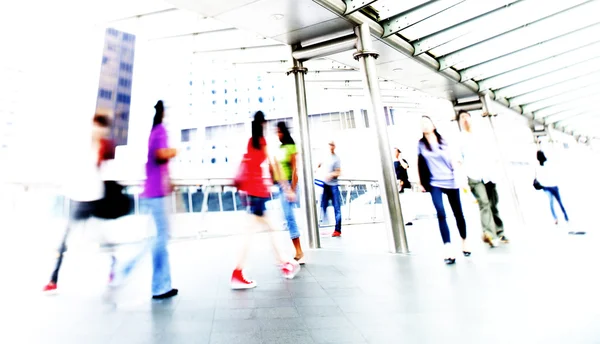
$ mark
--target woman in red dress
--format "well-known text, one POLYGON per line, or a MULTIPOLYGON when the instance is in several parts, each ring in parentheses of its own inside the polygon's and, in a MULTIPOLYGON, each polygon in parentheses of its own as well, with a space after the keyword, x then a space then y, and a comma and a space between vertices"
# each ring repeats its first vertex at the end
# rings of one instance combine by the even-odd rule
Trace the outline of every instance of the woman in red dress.
MULTIPOLYGON (((268 156, 266 141, 264 138, 264 126, 266 122, 264 115, 260 110, 254 116, 252 123, 252 136, 249 141, 246 156, 245 154, 243 165, 243 183, 239 185, 240 189, 246 193, 248 197, 249 211, 256 229, 265 228, 270 233, 270 237, 274 252, 282 273, 285 278, 292 279, 300 271, 300 265, 292 259, 288 260, 284 259, 273 234, 273 228, 265 216, 266 202, 270 200, 270 193, 268 187, 263 177, 263 171, 262 166, 266 161, 269 165, 269 170, 275 172, 273 169, 278 169, 277 164, 272 164, 268 156)), ((243 274, 243 270, 250 245, 251 235, 248 235, 240 253, 239 259, 236 267, 232 274, 231 283, 232 289, 248 289, 256 287, 256 282, 245 278, 243 274)))

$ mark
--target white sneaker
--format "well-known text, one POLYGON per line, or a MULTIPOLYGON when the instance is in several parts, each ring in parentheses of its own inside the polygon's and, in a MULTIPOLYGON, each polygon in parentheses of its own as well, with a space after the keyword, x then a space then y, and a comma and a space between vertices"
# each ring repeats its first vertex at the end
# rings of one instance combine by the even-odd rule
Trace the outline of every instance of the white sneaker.
POLYGON ((283 276, 287 279, 293 279, 298 273, 301 269, 301 267, 299 263, 295 261, 291 262, 288 262, 281 265, 281 269, 283 276))

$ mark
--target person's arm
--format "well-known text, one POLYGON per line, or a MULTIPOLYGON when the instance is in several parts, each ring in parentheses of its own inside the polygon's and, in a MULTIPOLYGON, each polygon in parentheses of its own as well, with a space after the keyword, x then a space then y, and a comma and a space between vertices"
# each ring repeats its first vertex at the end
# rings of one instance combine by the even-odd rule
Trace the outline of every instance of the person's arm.
POLYGON ((173 148, 160 148, 156 150, 155 155, 157 159, 162 160, 169 160, 173 158, 177 155, 177 150, 173 148))
POLYGON ((406 171, 409 167, 409 165, 405 159, 402 159, 401 161, 400 159, 400 163, 403 169, 404 168, 406 171))
POLYGON ((341 164, 339 160, 337 160, 334 165, 333 168, 333 170, 329 175, 331 179, 338 178, 341 174, 341 164))
POLYGON ((298 182, 297 167, 297 153, 293 153, 290 157, 290 165, 292 173, 291 175, 292 179, 292 184, 291 186, 292 190, 296 190, 298 182))
POLYGON ((154 154, 155 157, 158 161, 165 162, 175 157, 177 153, 176 149, 168 147, 167 136, 165 130, 161 128, 157 128, 158 132, 156 132, 152 138, 152 141, 154 141, 154 144, 150 143, 150 147, 153 147, 155 151, 154 154))

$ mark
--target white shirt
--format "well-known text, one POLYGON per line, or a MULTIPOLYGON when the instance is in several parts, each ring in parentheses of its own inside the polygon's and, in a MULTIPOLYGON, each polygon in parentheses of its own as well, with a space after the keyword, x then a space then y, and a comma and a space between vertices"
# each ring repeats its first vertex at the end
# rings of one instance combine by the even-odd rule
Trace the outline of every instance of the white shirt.
POLYGON ((99 147, 89 144, 76 147, 72 153, 67 158, 69 161, 64 175, 65 179, 63 184, 65 191, 65 196, 75 201, 84 202, 88 202, 98 200, 104 197, 104 184, 101 175, 101 171, 97 164, 99 147))
POLYGON ((545 187, 554 187, 558 185, 556 174, 552 164, 546 161, 543 166, 538 165, 536 172, 536 178, 541 185, 545 187))
POLYGON ((461 152, 464 170, 467 176, 472 179, 482 181, 485 183, 490 182, 496 181, 497 161, 494 156, 499 153, 492 149, 493 145, 489 142, 489 138, 475 133, 463 131, 460 136, 461 146, 461 152))

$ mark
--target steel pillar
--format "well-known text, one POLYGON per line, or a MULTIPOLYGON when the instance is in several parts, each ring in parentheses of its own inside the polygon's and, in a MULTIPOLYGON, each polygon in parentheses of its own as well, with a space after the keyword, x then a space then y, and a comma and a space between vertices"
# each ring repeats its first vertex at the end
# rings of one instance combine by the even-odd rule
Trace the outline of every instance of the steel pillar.
POLYGON ((357 45, 357 51, 354 55, 354 59, 361 61, 361 69, 363 73, 366 95, 368 99, 368 110, 369 121, 375 125, 382 172, 380 177, 382 189, 381 195, 384 211, 384 219, 389 240, 390 250, 394 253, 408 253, 408 247, 396 178, 390 153, 391 147, 389 143, 383 103, 382 103, 375 61, 379 54, 373 50, 370 29, 366 22, 354 28, 358 38, 357 45))
POLYGON ((294 74, 297 103, 298 124, 301 141, 300 157, 302 169, 302 183, 303 196, 307 227, 310 248, 320 248, 320 236, 318 222, 318 215, 316 205, 316 199, 314 189, 314 181, 311 155, 312 151, 310 141, 310 137, 305 85, 305 75, 307 70, 300 61, 293 59, 293 67, 287 74, 294 74))

